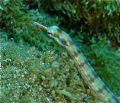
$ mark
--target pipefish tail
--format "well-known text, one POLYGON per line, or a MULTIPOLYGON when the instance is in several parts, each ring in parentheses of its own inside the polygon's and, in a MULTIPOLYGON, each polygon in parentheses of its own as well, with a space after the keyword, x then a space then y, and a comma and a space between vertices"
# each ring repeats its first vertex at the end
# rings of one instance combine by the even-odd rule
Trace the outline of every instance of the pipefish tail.
POLYGON ((100 97, 103 102, 108 103, 119 103, 115 96, 114 95, 101 79, 96 73, 94 70, 87 61, 84 55, 80 52, 78 50, 76 46, 76 45, 73 44, 72 40, 69 35, 65 32, 61 30, 56 26, 47 27, 39 23, 35 22, 34 21, 34 25, 39 28, 42 29, 47 32, 49 37, 53 38, 58 44, 62 46, 67 50, 71 57, 74 61, 75 63, 75 67, 76 65, 77 69, 84 80, 89 87, 91 89, 100 97))

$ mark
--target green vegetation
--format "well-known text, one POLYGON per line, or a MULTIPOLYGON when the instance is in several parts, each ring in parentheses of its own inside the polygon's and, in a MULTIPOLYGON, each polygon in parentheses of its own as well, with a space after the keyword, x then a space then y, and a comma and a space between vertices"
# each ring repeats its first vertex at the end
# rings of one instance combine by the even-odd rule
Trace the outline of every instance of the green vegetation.
POLYGON ((0 26, 2 29, 4 31, 13 32, 8 34, 9 37, 13 37, 17 43, 21 38, 32 45, 34 45, 41 50, 49 49, 51 44, 52 45, 57 49, 55 43, 55 42, 50 39, 45 35, 41 35, 43 32, 38 29, 34 26, 34 22, 37 21, 45 25, 46 25, 50 26, 54 24, 55 25, 59 25, 58 20, 58 18, 54 16, 54 17, 51 16, 47 14, 44 14, 41 10, 40 14, 37 9, 35 10, 31 9, 30 11, 29 7, 30 6, 25 4, 21 1, 23 0, 3 0, 2 3, 1 7, 2 7, 1 13, 2 15, 0 26))
POLYGON ((74 0, 68 1, 63 2, 54 0, 50 0, 47 2, 35 0, 0 0, 0 21, 1 47, 2 61, 1 59, 2 66, 1 73, 2 77, 1 88, 2 90, 0 95, 2 102, 31 102, 29 103, 38 102, 46 102, 50 101, 61 102, 72 102, 83 101, 84 96, 86 101, 98 101, 97 98, 93 98, 92 94, 90 94, 90 90, 84 87, 85 85, 82 80, 78 76, 75 68, 74 63, 67 54, 64 49, 56 44, 55 41, 45 35, 45 33, 34 26, 34 21, 39 22, 48 27, 54 25, 60 26, 61 29, 67 31, 70 35, 75 43, 81 50, 95 70, 102 79, 106 84, 114 93, 118 97, 120 97, 120 85, 119 87, 120 79, 120 39, 120 18, 119 11, 120 13, 119 1, 115 0, 110 2, 111 1, 99 1, 101 0, 93 1, 87 1, 81 0, 79 3, 74 0), (51 13, 44 13, 45 11, 51 13))
MULTIPOLYGON (((40 0, 41 6, 44 10, 51 13, 52 15, 54 12, 55 16, 56 14, 59 15, 60 18, 63 17, 61 24, 63 26, 67 28, 67 30, 73 29, 76 31, 81 32, 81 36, 83 32, 87 32, 87 36, 95 36, 92 34, 96 33, 98 35, 102 35, 106 36, 111 39, 114 38, 116 38, 117 42, 120 43, 120 1, 118 0, 81 0, 69 0, 65 1, 57 0, 50 0, 47 2, 43 0, 40 0)), ((76 34, 77 36, 77 33, 76 34)))

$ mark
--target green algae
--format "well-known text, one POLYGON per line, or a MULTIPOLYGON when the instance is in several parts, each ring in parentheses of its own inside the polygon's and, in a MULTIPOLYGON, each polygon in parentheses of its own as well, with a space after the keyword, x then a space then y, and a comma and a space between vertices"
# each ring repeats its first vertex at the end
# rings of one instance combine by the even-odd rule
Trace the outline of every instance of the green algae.
POLYGON ((97 73, 102 79, 111 90, 112 91, 113 91, 115 95, 120 95, 119 90, 120 92, 119 82, 120 84, 120 73, 119 75, 120 71, 120 54, 119 49, 115 51, 109 50, 110 44, 110 42, 106 40, 107 41, 100 42, 100 41, 97 43, 93 44, 88 47, 88 43, 87 45, 85 44, 86 47, 90 49, 86 49, 88 50, 87 53, 85 48, 82 49, 82 52, 83 50, 85 56, 88 57, 88 60, 93 67, 94 69, 97 73))
POLYGON ((118 0, 111 1, 109 0, 90 0, 71 0, 67 1, 55 0, 49 0, 49 2, 45 2, 44 0, 40 0, 41 6, 46 12, 53 14, 59 15, 60 18, 63 17, 63 19, 61 19, 61 25, 66 27, 69 31, 71 28, 77 31, 79 31, 82 26, 83 31, 87 32, 88 34, 86 35, 90 36, 90 35, 94 37, 93 33, 94 34, 95 33, 98 35, 100 35, 100 31, 102 33, 106 33, 105 35, 110 38, 110 39, 115 37, 117 41, 118 42, 120 43, 120 7, 120 1, 118 0))
POLYGON ((27 43, 28 41, 31 45, 35 45, 38 48, 42 50, 49 49, 51 44, 52 45, 57 49, 55 46, 56 45, 55 42, 51 41, 46 35, 39 35, 43 32, 36 28, 33 24, 36 21, 41 22, 41 23, 49 26, 54 24, 56 25, 60 24, 58 22, 58 18, 54 16, 55 17, 50 17, 50 15, 46 14, 45 14, 41 11, 39 14, 38 9, 34 10, 33 9, 29 10, 29 5, 24 4, 22 1, 18 0, 16 1, 12 0, 8 0, 3 0, 1 5, 3 9, 2 12, 1 10, 2 16, 0 26, 3 29, 1 30, 12 32, 15 34, 13 35, 9 35, 9 37, 13 37, 17 43, 22 37, 27 43), (5 3, 3 2, 7 2, 5 3), (46 40, 47 38, 47 42, 46 40), (48 43, 49 45, 47 45, 48 43))

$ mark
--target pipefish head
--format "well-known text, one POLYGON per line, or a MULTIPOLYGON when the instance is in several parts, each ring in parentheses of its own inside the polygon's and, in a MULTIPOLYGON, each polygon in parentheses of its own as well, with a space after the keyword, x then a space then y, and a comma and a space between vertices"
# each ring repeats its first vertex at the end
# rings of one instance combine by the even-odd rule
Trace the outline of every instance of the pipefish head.
POLYGON ((70 44, 71 42, 70 43, 71 40, 71 39, 67 33, 61 30, 56 26, 47 27, 43 25, 36 22, 35 21, 34 25, 39 28, 42 29, 47 32, 48 36, 52 38, 60 45, 66 48, 70 45, 72 44, 70 44))

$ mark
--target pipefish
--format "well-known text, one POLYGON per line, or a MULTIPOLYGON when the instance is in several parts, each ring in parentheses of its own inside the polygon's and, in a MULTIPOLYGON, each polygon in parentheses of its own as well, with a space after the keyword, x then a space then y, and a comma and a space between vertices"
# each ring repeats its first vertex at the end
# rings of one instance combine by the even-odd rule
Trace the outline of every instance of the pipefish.
POLYGON ((103 102, 108 103, 118 103, 118 101, 114 95, 101 79, 97 74, 89 63, 86 58, 83 54, 83 53, 78 50, 76 45, 72 42, 72 40, 69 35, 65 32, 61 30, 56 26, 47 27, 37 22, 34 22, 34 25, 39 28, 42 29, 47 32, 49 37, 53 38, 58 44, 62 46, 67 50, 71 57, 74 61, 78 71, 86 83, 89 87, 91 89, 100 97, 103 102))

